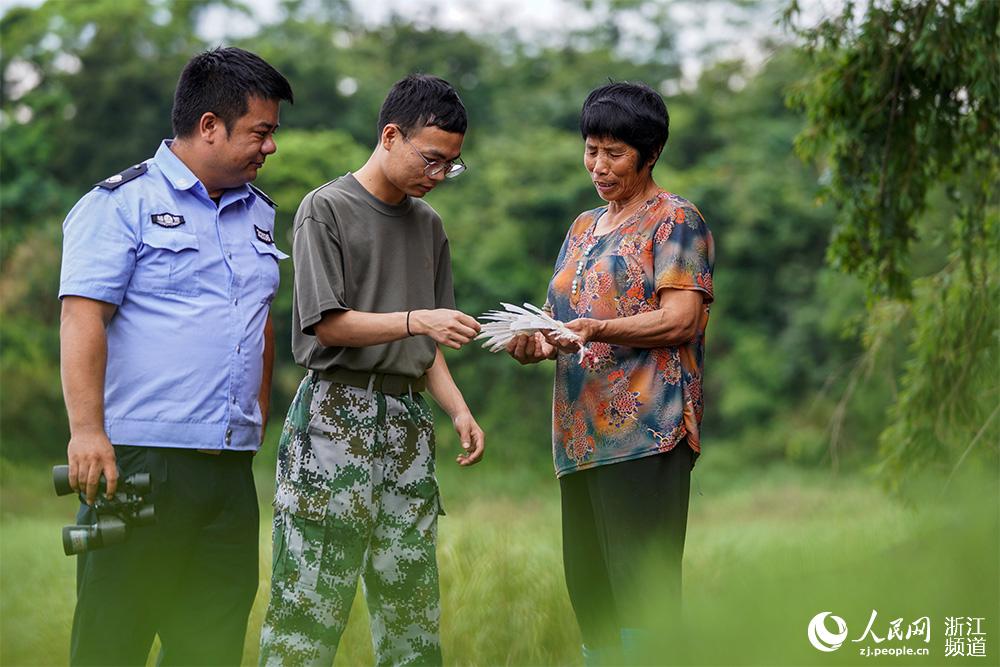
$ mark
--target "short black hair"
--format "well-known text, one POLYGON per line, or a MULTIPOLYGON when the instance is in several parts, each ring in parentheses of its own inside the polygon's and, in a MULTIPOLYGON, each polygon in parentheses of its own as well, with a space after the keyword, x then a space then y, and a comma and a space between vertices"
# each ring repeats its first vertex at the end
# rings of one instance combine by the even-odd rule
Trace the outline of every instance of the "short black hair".
POLYGON ((466 109, 457 92, 447 81, 435 76, 423 74, 411 74, 394 84, 387 95, 381 107, 378 120, 378 131, 379 137, 387 124, 397 124, 405 135, 409 134, 412 130, 430 126, 437 127, 447 132, 465 134, 468 122, 466 109))
POLYGON ((621 141, 636 149, 640 155, 635 168, 640 171, 652 157, 654 166, 669 136, 669 116, 667 108, 660 95, 644 83, 613 82, 593 90, 584 102, 580 120, 580 130, 583 138, 592 137, 610 138, 621 141))
POLYGON ((172 113, 173 132, 176 137, 188 137, 194 132, 202 115, 210 111, 222 120, 229 133, 235 121, 247 113, 251 96, 267 100, 284 100, 293 103, 293 94, 289 82, 277 70, 255 54, 236 47, 221 47, 195 55, 187 64, 181 74, 176 88, 172 113))

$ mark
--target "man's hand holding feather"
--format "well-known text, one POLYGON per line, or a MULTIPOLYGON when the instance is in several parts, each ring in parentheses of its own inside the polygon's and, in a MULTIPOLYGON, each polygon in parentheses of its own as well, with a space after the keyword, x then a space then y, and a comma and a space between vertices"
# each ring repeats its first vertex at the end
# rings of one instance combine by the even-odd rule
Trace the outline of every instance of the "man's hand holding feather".
POLYGON ((410 312, 409 326, 408 333, 413 336, 429 336, 439 344, 457 350, 470 341, 479 333, 480 329, 479 323, 472 317, 458 310, 450 310, 446 308, 439 308, 434 310, 415 310, 410 312))

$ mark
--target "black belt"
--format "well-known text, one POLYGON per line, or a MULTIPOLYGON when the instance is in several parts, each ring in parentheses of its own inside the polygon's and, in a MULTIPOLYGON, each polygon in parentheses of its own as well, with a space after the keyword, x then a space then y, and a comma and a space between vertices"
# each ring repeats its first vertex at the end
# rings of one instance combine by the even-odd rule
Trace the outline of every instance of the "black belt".
POLYGON ((426 374, 417 378, 387 373, 373 373, 353 371, 342 369, 333 369, 331 370, 311 370, 310 373, 315 377, 337 383, 364 389, 370 389, 388 394, 399 395, 424 391, 427 385, 426 374))

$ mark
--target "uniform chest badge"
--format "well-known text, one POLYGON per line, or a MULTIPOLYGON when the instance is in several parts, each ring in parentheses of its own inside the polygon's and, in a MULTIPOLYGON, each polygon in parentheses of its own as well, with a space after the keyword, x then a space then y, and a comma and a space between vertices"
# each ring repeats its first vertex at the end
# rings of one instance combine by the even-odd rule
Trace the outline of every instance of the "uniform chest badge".
POLYGON ((255 232, 258 239, 264 243, 271 245, 275 244, 274 243, 272 235, 270 231, 262 229, 254 225, 255 232))
POLYGON ((167 213, 151 214, 151 221, 155 224, 167 228, 177 227, 185 223, 184 216, 167 213))

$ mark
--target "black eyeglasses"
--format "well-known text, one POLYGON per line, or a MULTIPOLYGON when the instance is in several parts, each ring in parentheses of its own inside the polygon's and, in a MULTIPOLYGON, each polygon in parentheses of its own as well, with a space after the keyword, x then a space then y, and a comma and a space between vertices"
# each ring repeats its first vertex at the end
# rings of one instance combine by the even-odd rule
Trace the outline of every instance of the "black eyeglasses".
POLYGON ((460 174, 467 170, 467 166, 459 157, 454 160, 444 161, 433 161, 428 159, 413 146, 402 132, 400 135, 405 143, 409 146, 414 153, 423 160, 425 164, 424 173, 429 177, 435 176, 443 171, 445 172, 445 177, 449 179, 454 178, 460 174))

